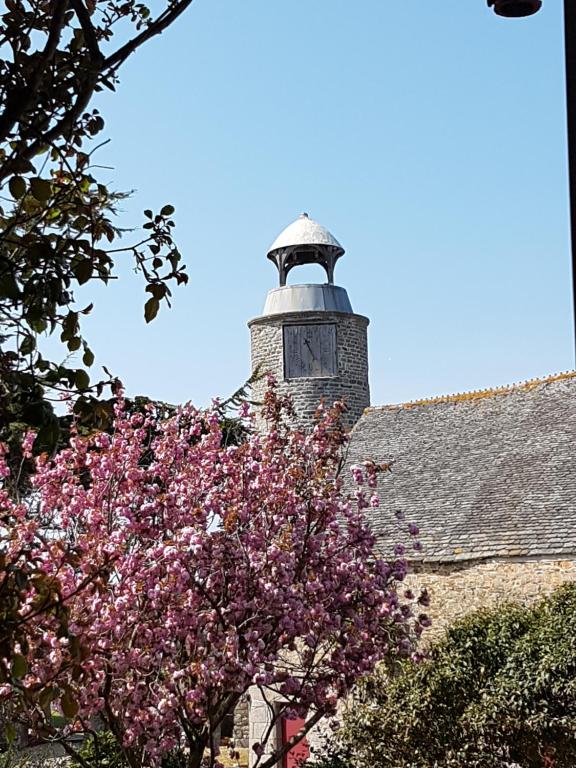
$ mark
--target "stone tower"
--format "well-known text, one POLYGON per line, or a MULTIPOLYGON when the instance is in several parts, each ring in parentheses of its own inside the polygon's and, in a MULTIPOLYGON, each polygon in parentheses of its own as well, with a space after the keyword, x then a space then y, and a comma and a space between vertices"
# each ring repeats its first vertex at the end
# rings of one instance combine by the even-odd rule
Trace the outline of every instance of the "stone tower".
MULTIPOLYGON (((250 321, 252 368, 273 374, 283 391, 292 395, 298 422, 305 427, 311 424, 317 407, 322 398, 329 403, 342 398, 348 406, 346 421, 351 427, 370 403, 368 373, 367 332, 368 318, 353 313, 346 290, 333 284, 335 262, 344 254, 344 249, 326 228, 303 214, 279 235, 266 255, 278 267, 280 287, 269 291, 262 315, 250 321), (318 263, 326 270, 327 284, 286 285, 287 274, 296 266, 318 263)), ((261 399, 266 385, 265 380, 259 380, 255 388, 255 399, 261 399)))

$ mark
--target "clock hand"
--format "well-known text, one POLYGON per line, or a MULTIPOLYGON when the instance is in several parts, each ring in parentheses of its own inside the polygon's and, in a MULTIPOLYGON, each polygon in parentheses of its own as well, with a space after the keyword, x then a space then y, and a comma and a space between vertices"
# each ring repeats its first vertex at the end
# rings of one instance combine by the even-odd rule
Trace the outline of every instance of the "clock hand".
POLYGON ((309 340, 305 338, 304 341, 310 352, 311 356, 313 360, 316 360, 316 356, 315 356, 310 344, 309 340))

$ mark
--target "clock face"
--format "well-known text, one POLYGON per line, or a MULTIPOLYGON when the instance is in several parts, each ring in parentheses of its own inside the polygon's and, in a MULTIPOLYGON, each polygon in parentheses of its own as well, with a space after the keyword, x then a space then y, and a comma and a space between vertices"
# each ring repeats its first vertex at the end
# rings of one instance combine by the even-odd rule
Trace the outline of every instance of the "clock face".
POLYGON ((283 330, 284 352, 284 375, 286 379, 305 377, 328 377, 337 376, 336 336, 336 324, 302 324, 300 325, 284 325, 283 330))

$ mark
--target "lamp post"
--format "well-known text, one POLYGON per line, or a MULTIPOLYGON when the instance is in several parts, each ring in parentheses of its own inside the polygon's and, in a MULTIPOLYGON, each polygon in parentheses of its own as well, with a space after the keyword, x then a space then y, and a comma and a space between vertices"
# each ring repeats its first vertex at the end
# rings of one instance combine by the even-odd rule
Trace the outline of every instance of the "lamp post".
MULTIPOLYGON (((574 334, 576 343, 576 0, 564 0, 564 32, 567 118, 568 158, 570 210, 573 306, 574 316, 574 334)), ((520 17, 532 15, 542 7, 542 0, 487 0, 488 6, 493 7, 496 14, 507 17, 520 17)))

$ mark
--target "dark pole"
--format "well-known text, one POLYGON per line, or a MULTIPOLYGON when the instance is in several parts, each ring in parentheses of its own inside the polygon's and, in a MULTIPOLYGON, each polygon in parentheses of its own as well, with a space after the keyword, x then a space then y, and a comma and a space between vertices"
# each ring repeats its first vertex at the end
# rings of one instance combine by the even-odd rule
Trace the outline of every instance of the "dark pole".
MULTIPOLYGON (((573 323, 574 343, 576 347, 576 0, 564 0, 564 31, 567 131, 570 223, 573 323)), ((538 12, 542 6, 542 0, 487 0, 488 7, 493 7, 495 14, 507 17, 519 17, 528 16, 538 12)))
POLYGON ((572 287, 574 318, 574 339, 576 344, 576 0, 564 0, 564 26, 565 48, 567 126, 569 184, 570 216, 572 271, 572 287))

